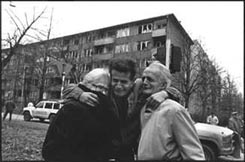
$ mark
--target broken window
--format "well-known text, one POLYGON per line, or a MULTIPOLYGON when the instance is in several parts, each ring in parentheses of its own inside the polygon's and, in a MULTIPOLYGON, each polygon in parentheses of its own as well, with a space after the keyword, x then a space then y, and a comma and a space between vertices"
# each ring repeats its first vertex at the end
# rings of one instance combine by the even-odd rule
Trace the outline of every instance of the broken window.
POLYGON ((147 28, 148 26, 148 30, 150 30, 151 32, 152 28, 152 24, 148 24, 147 28))
POLYGON ((140 51, 144 50, 149 48, 150 42, 151 41, 141 41, 137 43, 137 50, 140 51))
POLYGON ((152 31, 152 26, 153 26, 150 22, 149 24, 145 24, 138 27, 138 32, 139 34, 143 33, 147 33, 152 31))
POLYGON ((143 32, 144 34, 147 30, 147 25, 144 25, 143 28, 143 32))

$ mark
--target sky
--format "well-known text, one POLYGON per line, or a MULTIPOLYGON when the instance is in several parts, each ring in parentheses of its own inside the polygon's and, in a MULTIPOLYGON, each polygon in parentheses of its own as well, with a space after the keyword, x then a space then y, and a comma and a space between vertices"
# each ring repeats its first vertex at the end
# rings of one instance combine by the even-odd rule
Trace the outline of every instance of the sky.
POLYGON ((73 2, 63 1, 55 1, 51 2, 45 1, 18 1, 6 1, 2 2, 1 9, 2 21, 1 25, 2 33, 2 38, 5 38, 7 33, 14 29, 14 26, 9 17, 6 11, 10 9, 22 20, 25 20, 25 14, 26 12, 29 19, 33 14, 34 7, 36 15, 47 6, 45 18, 40 21, 40 25, 47 24, 43 26, 45 30, 48 26, 48 17, 50 17, 53 8, 53 20, 51 34, 51 38, 55 38, 102 28, 144 19, 173 13, 186 31, 193 40, 198 39, 201 43, 203 48, 206 52, 210 59, 214 59, 217 64, 226 72, 229 73, 236 84, 239 92, 244 93, 244 15, 244 1, 218 1, 214 2, 206 1, 199 2, 197 1, 169 1, 165 2, 161 1, 98 1, 88 2, 90 1, 77 1, 73 2), (16 6, 11 8, 10 4, 16 6), (45 21, 47 23, 41 23, 45 21))

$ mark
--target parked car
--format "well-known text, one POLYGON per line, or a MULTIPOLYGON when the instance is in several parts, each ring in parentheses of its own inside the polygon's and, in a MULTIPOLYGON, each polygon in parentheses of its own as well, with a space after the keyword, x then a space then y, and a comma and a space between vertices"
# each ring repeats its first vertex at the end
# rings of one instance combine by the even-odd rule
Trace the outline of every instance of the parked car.
POLYGON ((55 116, 55 115, 62 106, 62 101, 60 100, 50 100, 44 101, 46 100, 38 102, 34 107, 33 104, 29 103, 28 106, 23 108, 23 116, 25 121, 29 121, 34 118, 39 118, 41 122, 48 118, 51 123, 55 116))
POLYGON ((198 135, 203 147, 206 159, 207 160, 212 160, 212 161, 217 159, 221 156, 225 156, 232 155, 235 148, 235 142, 237 142, 237 135, 235 132, 228 128, 215 125, 208 124, 202 123, 195 123, 195 127, 197 131, 198 135))

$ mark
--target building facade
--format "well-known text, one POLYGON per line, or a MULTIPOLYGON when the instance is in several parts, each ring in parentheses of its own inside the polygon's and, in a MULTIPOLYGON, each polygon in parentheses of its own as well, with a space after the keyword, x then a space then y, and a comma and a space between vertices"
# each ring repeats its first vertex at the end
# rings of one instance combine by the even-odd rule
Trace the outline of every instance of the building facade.
MULTIPOLYGON (((23 105, 30 101, 34 102, 38 101, 41 82, 44 80, 44 90, 43 97, 48 99, 55 98, 60 98, 61 90, 64 86, 70 83, 76 83, 80 81, 86 73, 94 68, 103 67, 107 67, 110 59, 114 57, 128 56, 136 60, 137 64, 137 76, 140 76, 141 72, 146 66, 147 62, 151 60, 153 56, 163 63, 170 69, 172 73, 180 72, 181 60, 181 56, 185 48, 189 48, 193 43, 190 37, 173 14, 162 16, 126 23, 100 29, 57 38, 46 41, 34 43, 22 46, 18 50, 18 54, 13 57, 8 65, 3 69, 2 76, 2 100, 14 95, 16 100, 23 105), (62 74, 66 80, 62 83, 62 74)), ((7 53, 9 49, 4 49, 1 54, 7 53)))

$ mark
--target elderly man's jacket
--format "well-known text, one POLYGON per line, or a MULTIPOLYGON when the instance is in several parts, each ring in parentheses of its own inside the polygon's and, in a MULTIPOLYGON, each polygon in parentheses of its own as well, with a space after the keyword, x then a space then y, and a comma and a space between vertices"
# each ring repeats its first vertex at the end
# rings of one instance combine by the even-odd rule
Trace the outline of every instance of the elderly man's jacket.
POLYGON ((176 102, 170 99, 166 99, 156 110, 147 109, 145 105, 141 111, 141 123, 142 129, 141 136, 139 144, 138 152, 138 156, 139 160, 205 160, 203 149, 198 137, 197 133, 192 120, 186 109, 176 102))
MULTIPOLYGON (((111 141, 119 136, 119 130, 118 126, 119 122, 112 110, 111 105, 106 97, 99 93, 93 92, 98 95, 100 104, 96 107, 91 107, 83 103, 73 100, 68 101, 58 112, 55 119, 50 125, 43 145, 42 154, 45 160, 50 161, 106 161, 110 158, 112 149, 112 145, 111 141)), ((91 91, 85 87, 79 84, 83 91, 91 91)))

